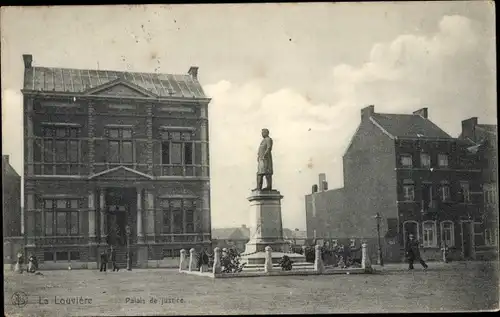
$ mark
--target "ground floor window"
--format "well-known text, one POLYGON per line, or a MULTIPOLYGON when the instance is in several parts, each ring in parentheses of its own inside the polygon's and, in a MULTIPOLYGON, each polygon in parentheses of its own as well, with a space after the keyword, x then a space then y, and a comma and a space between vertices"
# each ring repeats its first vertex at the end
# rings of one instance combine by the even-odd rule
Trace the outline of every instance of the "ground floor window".
POLYGON ((449 221, 445 221, 441 222, 441 239, 443 246, 445 245, 448 247, 453 247, 455 243, 454 234, 454 226, 453 222, 449 221))
POLYGON ((79 235, 79 211, 80 199, 46 199, 44 202, 43 207, 45 219, 45 236, 62 236, 79 235))
POLYGON ((422 223, 422 230, 423 246, 426 247, 435 247, 436 245, 436 232, 435 223, 432 221, 427 221, 422 223))
POLYGON ((173 234, 194 233, 195 229, 195 219, 196 199, 165 199, 161 201, 161 206, 163 213, 163 220, 162 233, 166 234, 175 233, 173 234))
POLYGON ((71 261, 79 261, 80 259, 80 252, 78 251, 45 251, 44 254, 44 261, 66 262, 71 261))

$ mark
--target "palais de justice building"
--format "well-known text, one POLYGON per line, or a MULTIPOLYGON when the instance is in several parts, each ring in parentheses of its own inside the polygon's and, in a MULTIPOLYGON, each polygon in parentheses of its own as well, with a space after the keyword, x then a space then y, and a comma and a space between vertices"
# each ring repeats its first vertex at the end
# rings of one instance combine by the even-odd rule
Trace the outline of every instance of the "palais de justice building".
POLYGON ((197 77, 197 67, 191 67, 187 74, 180 75, 55 68, 32 66, 32 55, 24 55, 24 153, 25 157, 24 188, 26 252, 36 254, 41 264, 67 267, 69 261, 82 267, 95 267, 101 250, 113 245, 117 247, 118 262, 125 261, 127 234, 131 245, 133 266, 143 267, 152 266, 157 260, 178 255, 180 249, 211 245, 208 108, 210 99, 206 97, 197 77))

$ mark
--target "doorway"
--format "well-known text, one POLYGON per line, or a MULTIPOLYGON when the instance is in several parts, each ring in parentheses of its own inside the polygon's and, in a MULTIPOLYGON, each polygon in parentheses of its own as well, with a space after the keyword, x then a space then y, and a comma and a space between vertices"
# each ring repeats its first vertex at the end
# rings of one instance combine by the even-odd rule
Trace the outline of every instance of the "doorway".
POLYGON ((125 246, 127 243, 127 227, 129 227, 132 234, 133 230, 132 229, 134 221, 133 216, 134 218, 137 203, 136 192, 135 188, 106 188, 106 200, 107 230, 108 234, 107 239, 107 244, 115 246, 125 246))
POLYGON ((471 259, 473 256, 473 247, 472 240, 473 242, 472 222, 468 221, 463 221, 462 224, 462 250, 463 258, 467 260, 467 259, 471 259))

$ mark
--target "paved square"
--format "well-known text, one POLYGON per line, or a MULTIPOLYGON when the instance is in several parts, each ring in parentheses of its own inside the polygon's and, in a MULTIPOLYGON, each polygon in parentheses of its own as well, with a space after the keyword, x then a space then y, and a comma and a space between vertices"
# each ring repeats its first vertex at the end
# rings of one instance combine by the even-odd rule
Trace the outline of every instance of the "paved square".
POLYGON ((371 275, 356 275, 269 277, 230 279, 215 279, 180 274, 174 270, 141 270, 100 273, 96 271, 81 270, 65 271, 45 271, 43 276, 21 275, 8 272, 5 276, 5 311, 7 316, 133 315, 246 314, 285 313, 326 313, 355 312, 452 311, 491 310, 498 306, 498 262, 469 262, 431 265, 431 269, 425 273, 418 268, 413 273, 403 270, 403 266, 389 267, 383 274, 371 275), (28 302, 23 306, 21 297, 13 297, 14 293, 28 295, 28 302))

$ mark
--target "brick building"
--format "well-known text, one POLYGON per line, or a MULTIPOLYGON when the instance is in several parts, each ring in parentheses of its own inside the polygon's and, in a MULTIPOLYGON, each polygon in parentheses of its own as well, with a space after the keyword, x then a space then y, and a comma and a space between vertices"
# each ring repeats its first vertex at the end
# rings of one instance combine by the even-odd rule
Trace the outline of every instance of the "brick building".
POLYGON ((319 237, 341 240, 345 243, 356 244, 358 240, 370 240, 371 252, 374 257, 377 233, 375 215, 379 212, 384 259, 391 261, 400 261, 404 256, 403 249, 409 233, 415 234, 423 243, 423 255, 429 259, 441 259, 441 247, 445 245, 450 248, 450 256, 456 258, 475 258, 474 236, 474 222, 480 218, 483 202, 481 188, 481 172, 478 158, 468 151, 464 142, 452 137, 429 120, 427 108, 420 109, 412 114, 384 114, 375 112, 374 105, 361 109, 361 121, 343 157, 344 188, 318 192, 315 187, 312 194, 306 196, 308 234, 314 229, 319 237), (311 209, 314 199, 316 217, 322 217, 321 221, 316 221, 311 209), (308 228, 316 224, 316 228, 308 228))
POLYGON ((21 226, 22 213, 21 206, 21 177, 10 164, 8 155, 2 155, 2 183, 3 217, 3 237, 20 237, 22 233, 21 226))
POLYGON ((211 245, 208 115, 209 99, 205 95, 197 77, 197 67, 190 67, 188 74, 180 75, 39 67, 32 66, 32 55, 24 55, 24 121, 25 185, 24 196, 27 252, 35 252, 44 267, 67 267, 69 261, 76 267, 96 267, 99 251, 115 244, 119 261, 125 261, 127 237, 130 234, 133 266, 146 267, 166 257, 177 256, 179 249, 211 245))
POLYGON ((19 252, 23 250, 22 227, 21 187, 21 177, 10 164, 8 155, 2 155, 2 189, 3 215, 2 219, 3 223, 3 258, 4 268, 11 270, 11 264, 15 263, 16 255, 19 252))
POLYGON ((462 131, 458 138, 469 144, 469 151, 476 154, 481 158, 481 162, 483 186, 484 208, 483 218, 476 222, 476 243, 477 247, 476 252, 478 256, 487 257, 497 257, 498 247, 498 185, 497 181, 498 177, 498 152, 497 125, 482 124, 478 124, 478 117, 473 117, 466 120, 462 121, 462 131))

